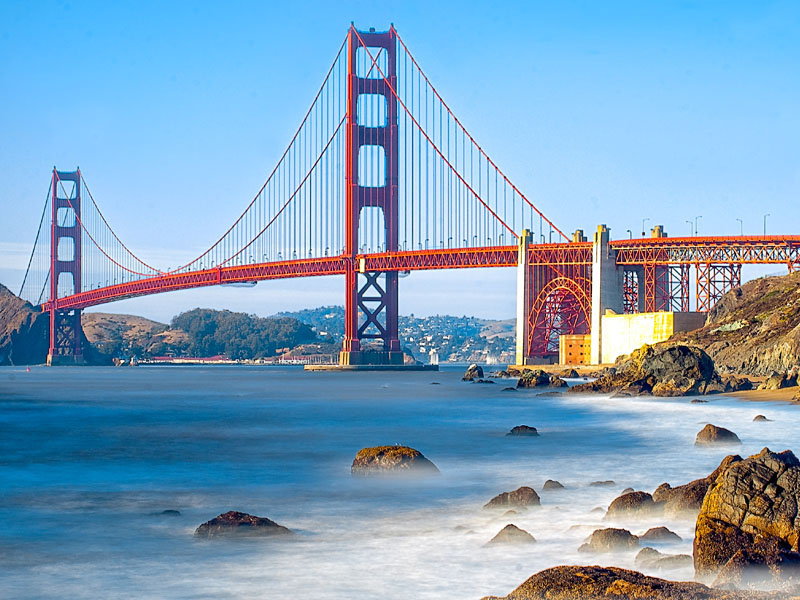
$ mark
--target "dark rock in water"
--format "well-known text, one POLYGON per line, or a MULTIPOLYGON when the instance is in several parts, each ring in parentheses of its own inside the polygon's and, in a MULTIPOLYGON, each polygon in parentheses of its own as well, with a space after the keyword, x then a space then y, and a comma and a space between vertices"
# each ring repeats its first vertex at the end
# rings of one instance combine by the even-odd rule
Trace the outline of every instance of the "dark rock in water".
POLYGON ((701 348, 679 344, 661 344, 657 346, 646 345, 632 353, 618 364, 615 373, 608 372, 595 381, 574 386, 567 393, 607 393, 622 396, 634 396, 651 394, 657 396, 680 396, 710 393, 709 385, 721 381, 715 370, 713 360, 701 348))
POLYGON ((516 510, 510 509, 503 513, 502 517, 513 516, 519 514, 516 510))
POLYGON ((610 487, 616 485, 616 483, 612 480, 607 480, 603 481, 594 481, 589 484, 592 487, 610 487))
POLYGON ((501 390, 504 392, 515 392, 517 391, 515 387, 506 387, 501 390))
POLYGON ((695 445, 726 444, 741 444, 741 441, 735 433, 727 429, 710 424, 707 424, 696 436, 695 445))
POLYGON ((560 374, 560 377, 565 379, 570 378, 574 378, 572 379, 578 378, 580 377, 579 373, 574 369, 567 369, 560 374))
POLYGON ((439 474, 438 468, 419 451, 405 446, 382 446, 361 449, 355 457, 351 467, 351 474, 357 476, 369 476, 399 473, 412 474, 439 474))
POLYGON ((616 498, 611 504, 606 514, 607 518, 611 518, 635 516, 640 516, 652 512, 654 508, 654 502, 650 493, 639 491, 633 491, 622 495, 616 498))
POLYGON ((505 436, 540 436, 536 428, 525 425, 520 425, 512 428, 505 436))
POLYGON ((708 400, 705 399, 695 398, 691 400, 690 403, 708 403, 708 400))
POLYGON ((440 385, 440 382, 431 382, 430 385, 440 385))
POLYGON ((762 422, 771 421, 771 419, 769 419, 765 416, 760 414, 754 417, 753 421, 756 422, 762 422))
POLYGON ((534 536, 512 524, 508 524, 489 541, 487 545, 500 544, 528 544, 536 542, 534 536))
POLYGON ((568 387, 567 383, 557 376, 549 374, 543 370, 539 369, 530 369, 524 371, 517 382, 517 388, 527 388, 546 387, 557 388, 568 387))
POLYGON ((495 384, 495 382, 489 379, 476 379, 472 381, 474 382, 472 383, 483 384, 495 384))
POLYGON ((513 376, 508 372, 509 371, 504 370, 494 372, 490 374, 490 376, 496 378, 509 378, 513 376))
POLYGON ((626 488, 621 492, 621 496, 623 494, 625 494, 636 491, 633 488, 629 487, 627 488, 626 488))
POLYGON ((682 568, 687 568, 692 566, 692 556, 685 554, 681 554, 675 555, 662 553, 650 547, 645 547, 639 552, 635 558, 635 563, 637 567, 647 569, 664 570, 682 568))
POLYGON ((708 488, 715 482, 720 473, 724 471, 732 464, 742 459, 737 455, 728 455, 721 463, 709 476, 673 488, 667 483, 661 484, 653 493, 653 499, 657 506, 662 507, 666 514, 675 516, 688 515, 695 519, 700 509, 708 488))
POLYGON ((639 536, 640 541, 648 543, 653 542, 681 542, 682 538, 672 531, 665 527, 661 526, 648 529, 643 535, 639 536))
POLYGON ((775 390, 797 386, 797 377, 796 373, 780 373, 773 371, 769 377, 757 388, 760 390, 775 390))
POLYGON ((639 546, 639 538, 626 529, 610 528, 595 530, 586 541, 578 550, 581 552, 586 552, 605 553, 631 549, 639 546))
POLYGON ((719 575, 723 576, 721 583, 729 584, 738 581, 773 583, 792 577, 800 577, 800 467, 800 462, 790 450, 775 454, 765 447, 760 453, 732 464, 720 474, 705 496, 696 526, 694 542, 694 562, 697 578, 707 580, 719 575))
POLYGON ((172 509, 167 509, 155 514, 166 516, 179 516, 181 515, 180 511, 172 509))
POLYGON ((509 595, 504 597, 488 596, 481 600, 685 600, 778 600, 779 595, 751 593, 745 594, 712 589, 700 583, 688 582, 675 582, 644 575, 638 572, 616 567, 582 566, 557 566, 539 572, 529 578, 509 595))
POLYGON ((540 498, 533 488, 523 486, 514 491, 501 493, 489 501, 483 508, 503 508, 508 506, 523 507, 540 505, 540 498))
POLYGON ((195 536, 206 537, 212 537, 226 535, 249 536, 267 536, 291 534, 289 529, 267 518, 259 517, 236 511, 229 511, 199 526, 195 532, 195 536))
POLYGON ((474 363, 468 367, 461 381, 472 381, 484 378, 484 373, 482 367, 474 363))
POLYGON ((565 487, 559 482, 555 480, 548 480, 544 483, 543 488, 545 490, 556 490, 565 489, 565 487))

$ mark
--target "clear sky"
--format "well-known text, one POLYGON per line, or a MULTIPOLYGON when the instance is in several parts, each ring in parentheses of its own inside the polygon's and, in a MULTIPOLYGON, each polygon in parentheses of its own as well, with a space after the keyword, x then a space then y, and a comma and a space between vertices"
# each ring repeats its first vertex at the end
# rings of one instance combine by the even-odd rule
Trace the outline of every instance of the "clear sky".
MULTIPOLYGON (((80 166, 96 200, 121 238, 138 254, 166 268, 210 245, 242 211, 279 157, 308 106, 352 20, 359 28, 396 26, 420 64, 469 131, 519 188, 565 231, 608 223, 615 238, 660 223, 673 235, 689 234, 688 221, 699 215, 699 234, 738 234, 740 217, 746 233, 761 233, 766 212, 768 232, 800 233, 800 1, 529 2, 18 2, 0 2, 0 164, 4 176, 0 196, 0 282, 18 290, 54 164, 65 171, 80 166)), ((261 314, 343 302, 343 280, 332 278, 260 283, 255 289, 204 289, 119 302, 100 309, 165 319, 196 306, 223 307, 261 314)), ((454 313, 503 318, 514 315, 514 273, 501 270, 414 274, 401 281, 401 313, 454 313)))

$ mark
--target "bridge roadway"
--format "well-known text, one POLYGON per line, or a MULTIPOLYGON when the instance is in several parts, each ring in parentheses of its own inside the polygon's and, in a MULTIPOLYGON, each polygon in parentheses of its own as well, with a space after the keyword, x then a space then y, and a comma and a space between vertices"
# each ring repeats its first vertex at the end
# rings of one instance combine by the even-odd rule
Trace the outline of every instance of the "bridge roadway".
MULTIPOLYGON (((54 308, 63 310, 81 309, 118 300, 177 290, 225 284, 276 279, 346 274, 349 264, 359 272, 438 270, 460 268, 517 267, 518 249, 515 245, 483 248, 441 249, 365 254, 354 257, 338 256, 220 267, 188 272, 169 273, 85 291, 58 299, 55 307, 50 300, 40 307, 46 311, 54 308)), ((609 244, 616 253, 617 265, 740 264, 782 264, 791 270, 800 269, 800 235, 654 238, 614 240, 609 244)), ((527 248, 530 264, 565 265, 590 264, 592 259, 592 242, 572 242, 568 243, 532 244, 527 248)))

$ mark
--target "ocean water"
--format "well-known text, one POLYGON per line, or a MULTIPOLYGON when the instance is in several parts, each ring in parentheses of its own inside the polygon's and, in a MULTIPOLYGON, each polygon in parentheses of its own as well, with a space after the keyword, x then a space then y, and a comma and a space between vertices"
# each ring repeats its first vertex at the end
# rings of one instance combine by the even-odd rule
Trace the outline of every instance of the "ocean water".
MULTIPOLYGON (((661 517, 608 523, 601 512, 626 486, 651 491, 665 480, 675 485, 709 474, 730 450, 693 447, 695 433, 708 421, 732 429, 743 439, 739 454, 792 448, 800 422, 800 407, 777 403, 749 403, 727 398, 711 398, 708 404, 691 404, 688 399, 609 399, 605 397, 540 396, 534 391, 502 392, 507 382, 487 385, 461 383, 462 368, 444 367, 440 373, 307 373, 295 367, 144 367, 132 368, 1 368, 0 382, 0 598, 352 598, 477 599, 488 594, 506 594, 536 571, 559 564, 597 564, 633 567, 635 551, 602 556, 581 554, 576 550, 593 529, 614 524, 638 533, 662 524, 681 535, 683 542, 656 546, 666 553, 691 553, 693 522, 661 517), (361 447, 397 443, 417 448, 438 465, 442 475, 423 479, 365 479, 350 477, 351 460, 361 447), (271 518, 297 532, 292 538, 198 540, 192 533, 199 524, 229 509, 271 518), (481 508, 494 495, 525 485, 536 488, 543 505, 508 518, 481 508), (485 548, 484 544, 510 521, 536 536, 536 545, 485 548), (503 434, 519 423, 538 427, 540 438, 508 438, 503 434), (567 489, 555 492, 541 491, 545 479, 559 480, 567 489), (594 480, 614 480, 614 487, 588 486, 594 480), (759 412, 774 420, 765 424, 751 421, 759 412), (161 515, 164 510, 180 510, 180 516, 161 515)), ((692 571, 649 572, 672 579, 690 579, 692 571)))

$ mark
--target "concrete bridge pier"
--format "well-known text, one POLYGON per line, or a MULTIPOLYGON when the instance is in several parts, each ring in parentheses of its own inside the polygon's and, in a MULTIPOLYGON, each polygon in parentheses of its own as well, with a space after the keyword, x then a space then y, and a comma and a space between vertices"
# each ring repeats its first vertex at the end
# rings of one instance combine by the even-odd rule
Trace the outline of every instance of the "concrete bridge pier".
POLYGON ((593 364, 600 364, 602 360, 602 317, 606 310, 610 309, 620 314, 624 312, 623 292, 624 276, 624 269, 616 267, 616 253, 610 246, 610 229, 602 223, 594 234, 592 254, 592 278, 591 341, 590 359, 593 364))

